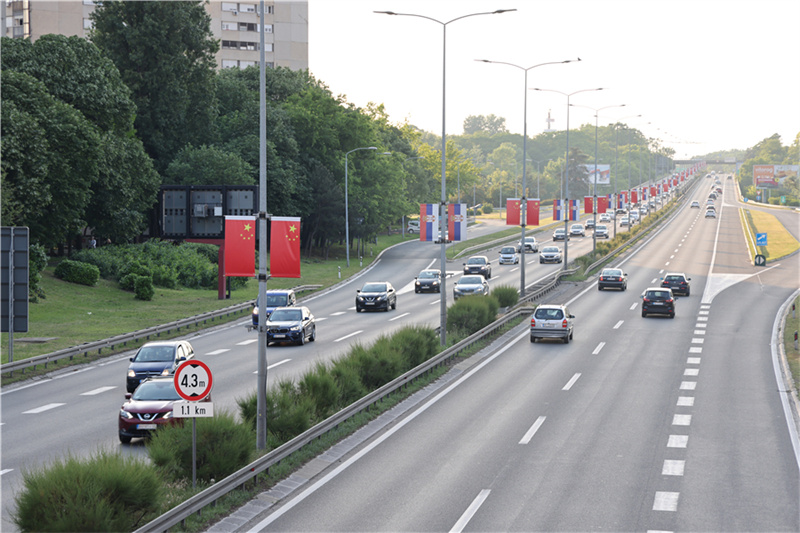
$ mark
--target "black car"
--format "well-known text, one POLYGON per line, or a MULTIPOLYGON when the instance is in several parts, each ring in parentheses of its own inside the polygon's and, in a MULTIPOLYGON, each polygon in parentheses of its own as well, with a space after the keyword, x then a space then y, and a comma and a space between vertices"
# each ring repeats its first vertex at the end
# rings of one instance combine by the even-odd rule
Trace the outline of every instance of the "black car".
POLYGON ((678 294, 688 296, 690 296, 690 282, 691 278, 689 278, 683 273, 674 273, 668 273, 662 278, 661 287, 669 288, 672 289, 673 294, 678 294))
POLYGON ((620 269, 611 268, 607 268, 602 270, 598 280, 598 290, 602 290, 606 288, 617 288, 624 292, 627 288, 627 274, 620 269))
POLYGON ((487 256, 473 256, 468 259, 466 263, 463 264, 464 267, 463 271, 464 275, 475 274, 483 275, 487 279, 491 279, 491 267, 490 262, 487 256))
POLYGON ((130 360, 126 383, 127 392, 132 393, 142 382, 148 378, 173 374, 176 368, 183 362, 194 357, 194 351, 192 345, 187 341, 158 341, 145 343, 130 360))
POLYGON ((665 314, 672 318, 675 316, 675 301, 671 288, 652 287, 645 290, 642 295, 642 309, 641 314, 643 318, 651 314, 665 314))
POLYGON ((291 342, 302 345, 308 340, 314 342, 316 337, 315 328, 315 318, 308 308, 303 306, 275 308, 269 317, 266 325, 267 329, 267 346, 271 342, 291 342))
POLYGON ((415 293, 426 292, 440 292, 440 270, 436 269, 427 269, 420 272, 418 276, 415 279, 415 293))
POLYGON ((368 282, 359 290, 357 290, 357 295, 355 301, 356 311, 359 312, 366 309, 382 309, 388 312, 389 308, 396 309, 397 301, 397 295, 393 286, 388 282, 368 282))

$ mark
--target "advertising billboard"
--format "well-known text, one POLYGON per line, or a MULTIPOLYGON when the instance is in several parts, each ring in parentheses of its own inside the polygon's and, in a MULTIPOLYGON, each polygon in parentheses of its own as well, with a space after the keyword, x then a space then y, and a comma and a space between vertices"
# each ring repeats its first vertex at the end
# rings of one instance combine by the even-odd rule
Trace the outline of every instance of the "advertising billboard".
POLYGON ((598 185, 610 185, 610 164, 597 164, 596 166, 593 164, 584 164, 582 166, 586 169, 588 183, 595 183, 598 185), (595 167, 597 170, 596 182, 592 180, 595 179, 595 167))
POLYGON ((800 170, 800 165, 753 165, 753 181, 756 188, 765 188, 776 189, 784 187, 784 181, 790 177, 797 177, 800 170))

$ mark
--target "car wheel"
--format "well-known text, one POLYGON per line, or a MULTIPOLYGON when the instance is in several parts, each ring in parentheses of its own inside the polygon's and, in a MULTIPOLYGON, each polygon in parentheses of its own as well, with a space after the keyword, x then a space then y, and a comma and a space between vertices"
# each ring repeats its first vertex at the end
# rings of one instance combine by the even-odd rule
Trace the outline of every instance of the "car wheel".
POLYGON ((674 311, 673 313, 670 313, 669 318, 674 319, 675 315, 674 311))
POLYGON ((363 310, 358 306, 356 306, 356 312, 359 313, 363 310))
POLYGON ((120 442, 124 444, 128 444, 131 442, 132 438, 133 437, 123 435, 122 433, 119 433, 119 438, 120 442))
POLYGON ((301 330, 300 339, 299 337, 298 344, 301 345, 305 345, 306 341, 306 335, 304 330, 301 330))
POLYGON ((599 285, 598 286, 598 291, 602 291, 603 289, 603 287, 599 285))
POLYGON ((536 341, 536 337, 535 336, 531 336, 530 338, 530 342, 533 343, 537 342, 536 341))
POLYGON ((438 287, 436 290, 437 293, 440 293, 441 291, 440 287, 439 289, 438 287))
POLYGON ((419 294, 418 293, 420 292, 418 288, 415 288, 415 293, 419 294))
POLYGON ((392 304, 391 307, 394 311, 395 310, 397 306, 397 302, 396 299, 395 299, 392 304))
POLYGON ((642 317, 646 317, 647 315, 647 313, 643 310, 642 309, 641 315, 642 317))
POLYGON ((541 259, 539 260, 540 264, 543 264, 545 262, 541 259))
POLYGON ((571 330, 569 335, 569 339, 572 340, 573 338, 574 331, 571 330))
POLYGON ((622 288, 622 291, 626 291, 627 290, 627 286, 625 283, 622 288))
POLYGON ((312 342, 316 340, 316 332, 315 327, 314 327, 308 340, 312 342))
POLYGON ((690 289, 687 289, 686 294, 687 297, 690 296, 690 289))
POLYGON ((563 343, 566 344, 568 344, 570 341, 570 335, 566 335, 563 339, 563 343))

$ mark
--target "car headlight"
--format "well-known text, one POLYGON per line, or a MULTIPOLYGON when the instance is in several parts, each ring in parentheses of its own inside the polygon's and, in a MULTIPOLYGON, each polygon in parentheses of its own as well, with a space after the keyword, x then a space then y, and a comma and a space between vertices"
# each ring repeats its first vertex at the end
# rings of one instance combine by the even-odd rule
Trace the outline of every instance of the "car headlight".
POLYGON ((418 281, 416 281, 415 284, 416 286, 420 286, 422 284, 418 281))
POLYGON ((123 409, 121 409, 120 412, 120 417, 126 419, 132 419, 134 418, 133 414, 130 413, 123 409))
POLYGON ((161 372, 161 376, 166 376, 170 375, 171 371, 172 370, 168 367, 167 367, 161 372))
POLYGON ((162 417, 162 419, 169 419, 173 417, 173 411, 169 411, 165 413, 164 413, 162 417))
POLYGON ((376 298, 377 301, 382 301, 387 299, 387 296, 385 295, 381 295, 376 298))
POLYGON ((439 281, 433 281, 432 284, 433 285, 435 286, 439 284, 439 281))
POLYGON ((357 301, 362 302, 364 301, 364 297, 363 296, 359 296, 355 299, 357 299, 357 301))
POLYGON ((290 326, 289 330, 295 332, 300 330, 300 325, 290 326))
POLYGON ((129 369, 127 373, 127 377, 131 378, 135 378, 136 376, 136 374, 134 370, 133 369, 129 369))
POLYGON ((258 308, 257 306, 253 308, 252 314, 253 316, 257 316, 258 314, 258 308))

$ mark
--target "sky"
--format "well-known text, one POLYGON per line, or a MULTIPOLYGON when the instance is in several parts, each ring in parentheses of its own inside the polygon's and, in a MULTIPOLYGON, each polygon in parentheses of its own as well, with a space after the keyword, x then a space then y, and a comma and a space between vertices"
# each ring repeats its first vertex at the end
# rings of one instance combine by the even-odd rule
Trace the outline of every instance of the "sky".
POLYGON ((553 120, 551 128, 563 131, 567 126, 567 94, 596 88, 569 96, 569 128, 620 121, 674 149, 676 160, 723 150, 748 148, 777 133, 785 145, 791 145, 800 129, 800 0, 309 0, 309 70, 333 92, 359 108, 371 103, 383 104, 392 124, 408 123, 441 136, 443 108, 443 58, 445 66, 445 135, 462 135, 464 119, 472 115, 494 115, 505 119, 508 131, 522 135, 527 91, 527 131, 530 139, 547 129, 548 112, 553 120), (440 23, 416 16, 388 16, 373 11, 391 11, 428 17, 440 23), (500 9, 517 9, 507 13, 461 17, 500 9), (524 69, 551 61, 559 63, 528 69, 526 90, 524 69), (482 59, 518 65, 487 64, 482 59))

